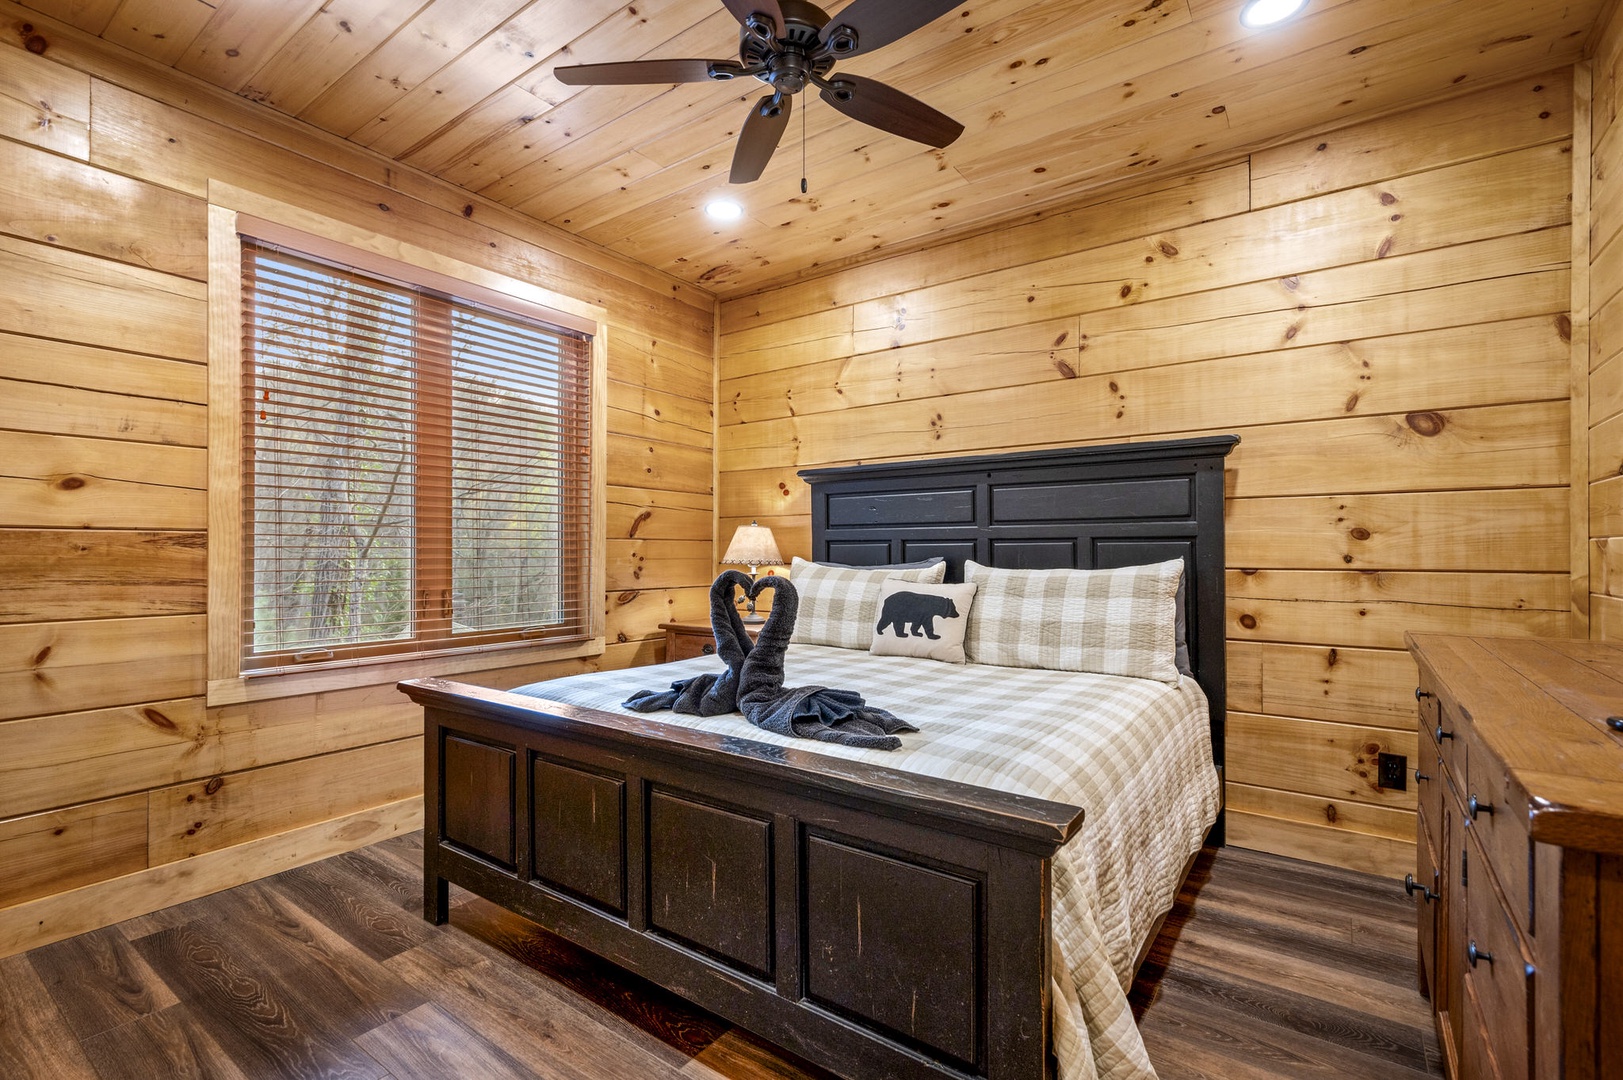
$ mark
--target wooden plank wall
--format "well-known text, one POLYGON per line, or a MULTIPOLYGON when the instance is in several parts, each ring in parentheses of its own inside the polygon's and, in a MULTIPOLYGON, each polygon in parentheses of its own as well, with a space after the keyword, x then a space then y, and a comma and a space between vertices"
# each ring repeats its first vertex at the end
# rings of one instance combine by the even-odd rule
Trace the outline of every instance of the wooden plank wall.
MULTIPOLYGON (((75 32, 40 22, 44 56, 23 50, 24 35, 8 34, 0 51, 0 436, 0 868, 0 955, 380 838, 421 821, 421 713, 387 684, 221 708, 205 707, 206 394, 206 208, 210 183, 230 184, 515 276, 606 308, 609 325, 608 653, 591 667, 658 660, 661 620, 703 615, 712 564, 714 298, 702 292, 199 84, 184 85, 75 32)), ((552 667, 478 673, 489 684, 512 685, 556 672, 552 667)))
POLYGON ((1384 750, 1415 759, 1414 668, 1402 646, 1405 629, 1560 636, 1572 629, 1568 540, 1572 71, 1566 69, 1329 133, 1052 217, 856 266, 722 304, 718 405, 719 535, 754 516, 773 527, 786 554, 809 549, 809 499, 796 469, 842 462, 1232 432, 1242 436, 1228 475, 1229 838, 1239 845, 1397 876, 1413 866, 1414 793, 1378 787, 1374 758, 1384 750))
POLYGON ((1623 119, 1619 116, 1623 86, 1623 18, 1616 7, 1598 36, 1592 70, 1589 278, 1591 321, 1587 395, 1587 449, 1590 633, 1596 639, 1623 640, 1623 119))

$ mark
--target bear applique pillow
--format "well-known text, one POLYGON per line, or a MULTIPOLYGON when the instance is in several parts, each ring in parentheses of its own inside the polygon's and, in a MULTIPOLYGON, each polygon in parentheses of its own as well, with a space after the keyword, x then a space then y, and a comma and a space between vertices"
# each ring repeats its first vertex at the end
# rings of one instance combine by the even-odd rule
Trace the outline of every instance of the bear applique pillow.
POLYGON ((974 583, 950 584, 930 584, 900 580, 888 580, 881 586, 877 619, 870 648, 872 654, 918 657, 959 664, 965 663, 964 642, 970 607, 977 589, 974 583))

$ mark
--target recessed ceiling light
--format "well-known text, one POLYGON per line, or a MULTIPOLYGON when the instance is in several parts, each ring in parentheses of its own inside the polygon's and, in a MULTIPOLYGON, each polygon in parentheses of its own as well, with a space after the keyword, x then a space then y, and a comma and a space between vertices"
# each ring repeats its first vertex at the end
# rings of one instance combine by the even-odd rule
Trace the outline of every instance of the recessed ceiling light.
POLYGON ((1271 26, 1289 18, 1299 12, 1305 4, 1307 0, 1250 0, 1241 11, 1240 20, 1246 27, 1257 28, 1271 26))
POLYGON ((737 221, 743 216, 743 209, 737 202, 729 199, 715 199, 704 205, 705 212, 710 218, 720 221, 737 221))

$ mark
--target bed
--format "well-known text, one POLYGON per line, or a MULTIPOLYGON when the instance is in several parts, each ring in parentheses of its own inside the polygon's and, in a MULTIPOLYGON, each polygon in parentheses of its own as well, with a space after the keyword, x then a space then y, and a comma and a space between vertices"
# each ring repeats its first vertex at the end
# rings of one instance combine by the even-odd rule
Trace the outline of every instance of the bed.
MULTIPOLYGON (((429 678, 400 685, 425 711, 425 915, 446 922, 451 881, 490 899, 847 1078, 1145 1076, 1148 1065, 1125 1003, 1125 986, 1217 808, 1223 745, 1223 460, 1238 439, 1221 437, 812 470, 814 559, 867 566, 946 558, 950 581, 972 562, 1007 569, 1123 567, 1181 559, 1190 671, 1174 684, 1036 669, 964 667, 812 645, 790 647, 786 681, 850 686, 920 725, 899 755, 776 738, 734 717, 695 718, 616 711, 629 688, 651 688, 719 665, 715 659, 580 676, 515 693, 429 678), (1081 717, 1076 743, 1135 743, 1144 768, 1092 776, 1081 749, 1074 769, 1037 736, 1081 717), (1012 730, 1039 740, 1029 752, 965 749, 965 731, 1012 730), (1003 692, 994 701, 975 698, 989 671, 1003 692)), ((1221 843, 1220 817, 1206 839, 1221 843)))

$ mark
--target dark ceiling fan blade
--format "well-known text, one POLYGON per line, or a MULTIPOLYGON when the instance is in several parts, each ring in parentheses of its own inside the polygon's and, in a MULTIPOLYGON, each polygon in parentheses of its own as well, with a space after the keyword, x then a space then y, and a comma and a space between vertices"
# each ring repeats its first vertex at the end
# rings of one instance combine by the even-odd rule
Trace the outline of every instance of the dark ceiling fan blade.
POLYGON ((957 139, 964 129, 957 121, 913 97, 879 81, 850 75, 841 75, 829 81, 819 96, 844 115, 887 132, 935 147, 945 147, 957 139))
POLYGON ((703 82, 716 78, 724 79, 733 77, 742 72, 742 66, 731 60, 679 59, 658 59, 563 66, 555 67, 554 74, 559 81, 567 85, 616 85, 703 82))
POLYGON ((773 155, 789 122, 793 98, 786 95, 766 94, 753 106, 740 133, 730 173, 730 182, 735 184, 748 183, 758 179, 773 155))
POLYGON ((824 47, 838 57, 847 57, 874 51, 907 35, 963 4, 967 0, 855 0, 831 20, 823 35, 824 47))
POLYGON ((778 0, 723 0, 724 4, 740 24, 745 24, 752 13, 764 14, 773 20, 778 32, 782 32, 784 25, 784 19, 778 0))

